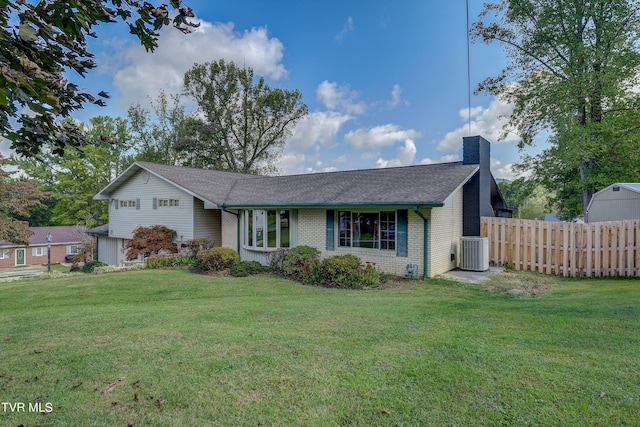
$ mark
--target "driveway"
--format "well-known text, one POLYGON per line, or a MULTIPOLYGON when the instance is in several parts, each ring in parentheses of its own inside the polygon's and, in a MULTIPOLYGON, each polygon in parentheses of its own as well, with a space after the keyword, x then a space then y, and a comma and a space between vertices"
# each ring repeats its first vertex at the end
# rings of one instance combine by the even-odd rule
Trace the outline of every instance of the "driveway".
POLYGON ((24 278, 39 276, 47 270, 47 266, 26 266, 22 267, 4 268, 0 269, 0 282, 7 282, 17 280, 24 278))

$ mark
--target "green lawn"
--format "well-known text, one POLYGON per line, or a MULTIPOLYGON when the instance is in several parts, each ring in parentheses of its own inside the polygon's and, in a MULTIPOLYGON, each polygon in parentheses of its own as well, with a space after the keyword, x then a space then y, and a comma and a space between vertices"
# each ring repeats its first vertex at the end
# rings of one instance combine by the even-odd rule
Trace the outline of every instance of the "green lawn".
MULTIPOLYGON (((527 297, 441 280, 414 282, 382 290, 352 291, 311 287, 272 277, 227 278, 198 276, 187 272, 157 270, 0 283, 0 401, 25 404, 26 412, 0 411, 0 426, 205 426, 209 425, 284 426, 509 426, 577 426, 638 425, 640 418, 640 280, 558 280, 543 296, 527 297), (29 413, 29 404, 53 408, 50 414, 29 413), (116 388, 102 395, 101 391, 123 376, 116 388)), ((535 276, 515 276, 530 284, 535 276)))

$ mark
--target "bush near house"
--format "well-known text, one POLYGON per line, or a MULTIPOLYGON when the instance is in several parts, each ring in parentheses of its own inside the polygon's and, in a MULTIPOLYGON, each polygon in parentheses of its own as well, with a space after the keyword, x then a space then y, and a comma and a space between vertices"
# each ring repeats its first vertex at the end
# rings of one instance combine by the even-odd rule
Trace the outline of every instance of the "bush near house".
POLYGON ((173 242, 176 236, 176 231, 168 228, 162 225, 153 225, 149 227, 140 226, 136 228, 133 233, 133 238, 126 243, 127 253, 127 258, 131 260, 135 259, 142 255, 146 257, 152 255, 156 255, 162 251, 173 253, 177 252, 176 244, 173 242))
POLYGON ((156 255, 148 258, 146 262, 148 268, 151 269, 174 268, 185 267, 194 267, 197 261, 195 257, 188 256, 184 255, 170 256, 164 255, 156 255))
POLYGON ((237 251, 229 248, 217 247, 198 251, 196 255, 195 269, 201 272, 222 271, 230 268, 235 263, 240 262, 240 256, 237 251))
POLYGON ((299 279, 301 278, 305 271, 304 269, 308 262, 319 259, 320 252, 318 249, 308 246, 302 245, 289 249, 287 252, 282 263, 282 271, 286 276, 299 279))
POLYGON ((255 261, 240 261, 232 265, 230 269, 230 274, 235 277, 244 277, 250 275, 258 274, 262 273, 266 270, 259 262, 255 261))

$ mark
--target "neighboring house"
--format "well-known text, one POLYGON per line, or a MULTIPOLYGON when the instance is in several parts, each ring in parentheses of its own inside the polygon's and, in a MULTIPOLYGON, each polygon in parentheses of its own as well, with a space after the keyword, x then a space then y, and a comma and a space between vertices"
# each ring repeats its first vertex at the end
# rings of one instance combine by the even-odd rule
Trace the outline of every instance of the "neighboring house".
POLYGON ((288 176, 261 176, 136 162, 96 195, 95 200, 109 200, 109 225, 98 236, 98 260, 110 264, 119 264, 126 258, 125 243, 136 227, 160 224, 176 230, 178 243, 199 237, 211 238, 215 245, 237 249, 243 259, 267 263, 267 254, 276 249, 306 245, 319 248, 322 257, 352 253, 364 261, 374 262, 379 269, 390 274, 405 275, 408 264, 418 265, 419 276, 431 277, 456 268, 459 260, 459 243, 462 236, 479 236, 481 216, 511 216, 512 210, 507 207, 490 172, 490 143, 480 136, 464 138, 463 161, 459 162, 391 168, 346 171, 288 176))
POLYGON ((51 258, 50 262, 53 264, 66 262, 65 257, 68 255, 75 255, 79 253, 83 250, 83 240, 87 237, 84 233, 84 228, 73 226, 52 226, 50 227, 28 227, 34 234, 30 237, 28 246, 14 244, 7 242, 0 242, 0 268, 39 265, 46 265, 48 262, 48 249, 47 236, 51 233, 51 258))
POLYGON ((640 219, 640 183, 615 183, 595 193, 592 197, 587 208, 586 217, 586 222, 618 221, 623 220, 640 219))

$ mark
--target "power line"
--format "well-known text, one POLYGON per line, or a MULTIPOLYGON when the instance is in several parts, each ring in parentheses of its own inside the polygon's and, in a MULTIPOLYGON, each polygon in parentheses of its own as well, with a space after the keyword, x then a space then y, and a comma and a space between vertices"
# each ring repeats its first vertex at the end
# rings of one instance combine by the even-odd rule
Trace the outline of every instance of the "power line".
POLYGON ((470 60, 470 51, 469 28, 469 0, 466 0, 466 35, 467 57, 467 72, 468 106, 468 136, 471 136, 471 91, 470 60))

